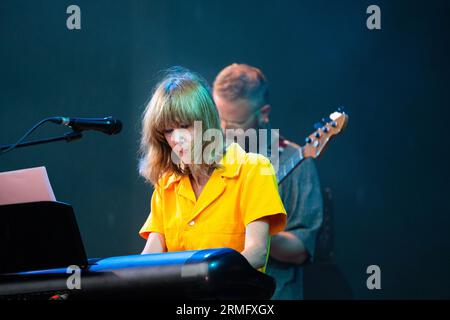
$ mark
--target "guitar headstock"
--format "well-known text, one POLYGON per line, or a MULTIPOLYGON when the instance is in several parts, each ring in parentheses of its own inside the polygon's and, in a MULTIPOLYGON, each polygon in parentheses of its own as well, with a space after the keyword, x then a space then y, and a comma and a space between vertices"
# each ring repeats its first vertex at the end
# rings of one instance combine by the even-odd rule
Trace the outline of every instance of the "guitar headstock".
POLYGON ((330 139, 339 134, 345 129, 348 122, 348 115, 342 110, 344 109, 339 108, 338 111, 331 113, 329 117, 322 119, 322 122, 316 123, 314 127, 315 127, 316 131, 309 135, 305 140, 305 144, 302 148, 303 157, 305 158, 310 157, 315 158, 319 158, 327 146, 330 139))

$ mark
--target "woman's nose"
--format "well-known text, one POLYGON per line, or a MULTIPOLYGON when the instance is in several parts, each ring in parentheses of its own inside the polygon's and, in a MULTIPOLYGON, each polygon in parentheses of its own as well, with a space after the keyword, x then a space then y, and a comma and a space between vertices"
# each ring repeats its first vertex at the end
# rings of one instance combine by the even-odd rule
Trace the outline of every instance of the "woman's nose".
POLYGON ((175 143, 181 143, 185 141, 185 138, 183 133, 182 130, 174 130, 172 137, 172 138, 175 143))

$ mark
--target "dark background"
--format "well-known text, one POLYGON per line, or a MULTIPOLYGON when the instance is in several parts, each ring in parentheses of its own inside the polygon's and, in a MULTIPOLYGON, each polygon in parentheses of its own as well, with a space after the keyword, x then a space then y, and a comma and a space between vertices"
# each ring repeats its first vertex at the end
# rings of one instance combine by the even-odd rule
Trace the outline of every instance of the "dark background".
MULTIPOLYGON (((450 1, 221 1, 80 1, 46 1, 0 0, 0 144, 12 143, 36 122, 48 116, 98 117, 112 115, 122 120, 124 128, 121 134, 109 137, 99 132, 86 132, 84 139, 69 144, 62 142, 15 150, 0 157, 0 171, 4 171, 46 165, 57 200, 73 204, 89 258, 140 253, 145 241, 138 237, 138 231, 148 215, 152 189, 137 174, 137 155, 141 114, 161 70, 173 65, 182 65, 198 72, 211 82, 223 67, 233 62, 245 62, 261 68, 269 79, 271 87, 272 125, 289 138, 300 143, 313 129, 312 124, 343 104, 351 117, 347 130, 333 141, 322 159, 317 162, 322 184, 333 191, 336 262, 352 288, 355 298, 386 299, 450 298, 450 222, 448 172, 449 59, 450 1), (76 3, 81 9, 81 30, 71 31, 66 28, 66 7, 76 3), (380 5, 382 30, 366 29, 367 7, 372 4, 380 5), (381 267, 381 290, 368 290, 366 268, 373 263, 381 267)), ((66 132, 64 128, 50 124, 34 133, 33 139, 66 132)))

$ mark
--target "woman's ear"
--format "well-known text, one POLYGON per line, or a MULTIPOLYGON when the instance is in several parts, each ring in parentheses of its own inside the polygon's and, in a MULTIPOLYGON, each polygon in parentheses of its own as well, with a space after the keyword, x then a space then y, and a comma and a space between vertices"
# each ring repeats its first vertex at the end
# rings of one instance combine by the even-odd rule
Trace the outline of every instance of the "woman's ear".
POLYGON ((260 121, 263 123, 261 124, 265 124, 269 123, 269 115, 271 108, 270 104, 265 104, 264 106, 260 108, 260 121))

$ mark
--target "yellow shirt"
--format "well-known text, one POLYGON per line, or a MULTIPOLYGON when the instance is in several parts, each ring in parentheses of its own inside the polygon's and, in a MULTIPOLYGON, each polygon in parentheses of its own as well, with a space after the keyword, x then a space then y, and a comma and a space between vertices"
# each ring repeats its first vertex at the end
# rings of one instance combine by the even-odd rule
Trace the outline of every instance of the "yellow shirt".
POLYGON ((246 225, 262 217, 268 217, 270 225, 270 236, 284 229, 286 221, 286 212, 279 195, 275 172, 269 160, 261 155, 245 152, 237 143, 231 143, 220 163, 224 166, 214 170, 197 200, 194 193, 188 176, 179 176, 172 174, 163 176, 155 187, 151 201, 151 213, 139 233, 146 240, 150 232, 157 232, 164 235, 168 251, 198 250, 202 249, 226 247, 234 249, 240 252, 244 250, 246 225))

